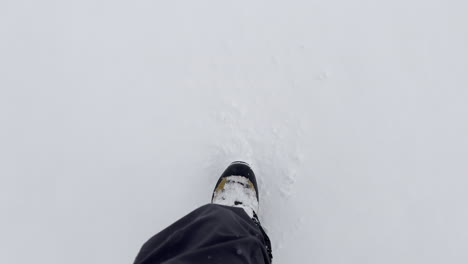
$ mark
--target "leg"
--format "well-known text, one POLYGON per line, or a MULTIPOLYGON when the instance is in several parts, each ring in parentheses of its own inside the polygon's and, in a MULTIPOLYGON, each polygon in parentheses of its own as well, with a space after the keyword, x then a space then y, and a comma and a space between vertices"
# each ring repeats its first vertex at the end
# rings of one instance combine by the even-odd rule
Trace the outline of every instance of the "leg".
POLYGON ((226 206, 214 204, 208 204, 197 209, 153 237, 147 242, 143 246, 135 261, 135 264, 178 263, 221 263, 225 264, 238 263, 258 263, 256 264, 270 263, 270 259, 267 250, 267 238, 261 227, 254 222, 242 208, 226 206))

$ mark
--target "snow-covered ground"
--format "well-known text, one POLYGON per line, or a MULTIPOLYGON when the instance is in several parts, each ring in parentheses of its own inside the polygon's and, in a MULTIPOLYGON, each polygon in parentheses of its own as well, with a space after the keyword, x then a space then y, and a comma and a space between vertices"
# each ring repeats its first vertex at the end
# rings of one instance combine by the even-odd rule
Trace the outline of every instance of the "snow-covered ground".
POLYGON ((282 1, 241 0, 235 1, 136 1, 84 0, 66 1, 0 0, 0 263, 128 264, 132 262, 142 243, 151 236, 195 208, 209 202, 216 178, 232 160, 243 160, 252 164, 260 183, 260 217, 272 238, 275 263, 342 264, 346 263, 411 264, 468 263, 468 2, 460 0, 424 0, 348 1, 344 0, 282 1))

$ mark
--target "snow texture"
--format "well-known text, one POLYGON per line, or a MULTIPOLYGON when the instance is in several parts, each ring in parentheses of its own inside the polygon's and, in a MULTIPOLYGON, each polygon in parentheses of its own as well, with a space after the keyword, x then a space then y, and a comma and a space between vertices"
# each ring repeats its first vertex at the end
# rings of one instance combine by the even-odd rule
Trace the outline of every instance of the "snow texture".
POLYGON ((248 214, 250 218, 254 218, 254 213, 259 213, 259 206, 257 198, 257 194, 252 183, 246 177, 240 176, 230 176, 225 178, 226 182, 223 187, 223 188, 219 190, 215 190, 213 198, 212 203, 229 206, 233 206, 242 208, 248 214))
POLYGON ((64 1, 1 0, 0 10, 0 263, 128 264, 132 262, 141 245, 151 236, 197 207, 209 203, 216 180, 230 162, 241 159, 251 164, 258 178, 260 199, 260 218, 272 241, 275 263, 300 263, 331 264, 348 263, 411 264, 468 263, 468 17, 468 2, 459 0, 420 0, 366 1, 325 0, 151 1, 94 0, 64 1))

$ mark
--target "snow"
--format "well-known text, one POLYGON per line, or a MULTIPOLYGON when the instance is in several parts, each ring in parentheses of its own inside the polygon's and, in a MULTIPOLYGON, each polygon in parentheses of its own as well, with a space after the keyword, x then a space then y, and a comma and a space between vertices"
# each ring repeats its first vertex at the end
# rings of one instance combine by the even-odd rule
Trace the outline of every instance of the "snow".
POLYGON ((257 198, 257 194, 253 184, 250 180, 245 177, 241 176, 230 176, 225 178, 226 182, 217 185, 213 195, 212 203, 217 204, 242 208, 247 214, 250 218, 254 218, 254 213, 259 213, 259 204, 257 198), (218 190, 216 189, 220 188, 217 186, 223 186, 218 190))
POLYGON ((468 263, 468 226, 468 179, 468 3, 459 0, 355 1, 336 0, 246 1, 112 1, 100 0, 62 1, 2 0, 0 6, 0 263, 131 263, 143 241, 197 207, 209 203, 216 180, 231 161, 244 160, 252 165, 258 178, 260 193, 260 219, 271 237, 275 263, 426 263, 468 263))

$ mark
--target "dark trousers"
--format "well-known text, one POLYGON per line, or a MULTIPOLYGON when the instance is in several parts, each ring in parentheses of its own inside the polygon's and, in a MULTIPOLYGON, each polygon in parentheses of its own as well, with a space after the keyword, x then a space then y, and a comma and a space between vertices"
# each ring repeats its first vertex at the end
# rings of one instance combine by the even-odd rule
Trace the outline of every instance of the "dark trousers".
POLYGON ((224 206, 213 204, 208 204, 195 210, 151 238, 144 244, 136 258, 134 264, 151 264, 164 263, 168 264, 183 263, 219 263, 228 264, 235 263, 270 264, 270 259, 266 247, 268 238, 260 226, 247 215, 243 209, 235 207, 224 206))

